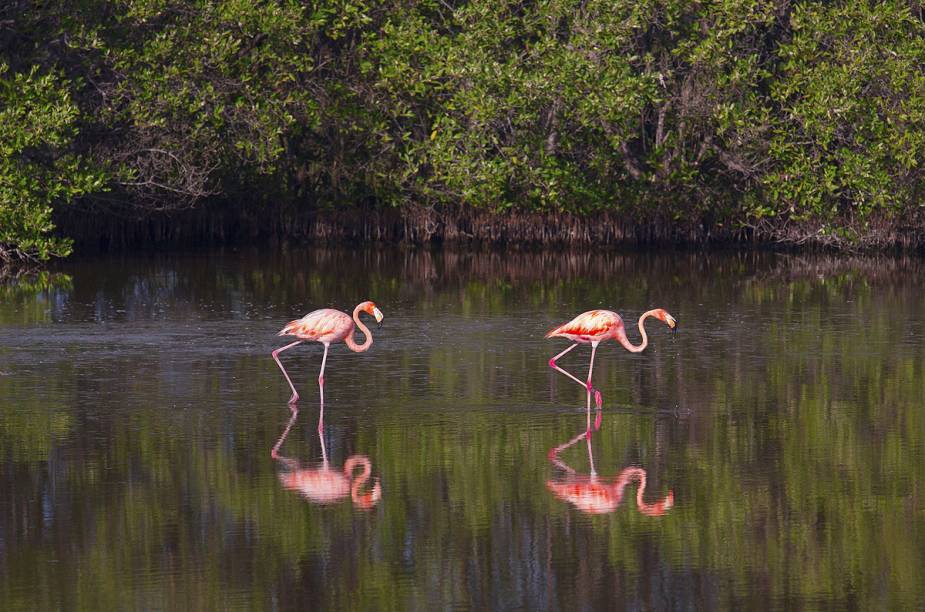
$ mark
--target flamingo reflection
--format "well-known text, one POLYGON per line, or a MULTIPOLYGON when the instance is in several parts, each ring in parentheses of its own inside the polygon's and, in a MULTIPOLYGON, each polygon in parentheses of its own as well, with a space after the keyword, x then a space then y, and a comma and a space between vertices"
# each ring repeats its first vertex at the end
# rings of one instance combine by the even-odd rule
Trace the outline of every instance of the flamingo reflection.
POLYGON ((354 455, 348 458, 341 470, 331 468, 327 457, 323 433, 323 424, 318 430, 322 453, 322 466, 314 468, 303 468, 297 460, 280 455, 279 450, 289 433, 298 416, 298 410, 291 405, 291 417, 283 433, 271 451, 271 457, 287 468, 279 474, 280 481, 285 488, 297 492, 311 502, 323 505, 331 504, 341 501, 349 495, 354 505, 362 509, 372 509, 381 498, 381 487, 377 478, 370 489, 363 493, 360 492, 369 481, 371 473, 371 462, 366 455, 354 455), (357 468, 360 468, 360 474, 355 476, 357 468))
POLYGON ((673 492, 669 490, 668 495, 654 504, 648 504, 643 500, 646 486, 646 471, 640 467, 631 466, 624 469, 615 477, 599 477, 595 469, 590 437, 587 432, 583 432, 571 440, 550 450, 548 456, 551 462, 565 472, 564 477, 547 481, 547 488, 561 500, 571 503, 581 511, 592 514, 601 514, 613 512, 622 503, 625 487, 637 481, 636 504, 638 511, 648 516, 661 516, 673 506, 673 492), (559 456, 560 452, 582 440, 586 440, 590 465, 590 475, 580 474, 563 462, 559 456))

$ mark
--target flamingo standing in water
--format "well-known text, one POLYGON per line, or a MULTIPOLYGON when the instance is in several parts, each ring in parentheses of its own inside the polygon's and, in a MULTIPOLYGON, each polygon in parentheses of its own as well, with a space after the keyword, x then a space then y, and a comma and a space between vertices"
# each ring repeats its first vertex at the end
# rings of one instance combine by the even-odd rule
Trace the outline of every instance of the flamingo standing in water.
POLYGON ((366 510, 373 508, 381 498, 381 487, 377 478, 366 494, 359 492, 369 480, 371 473, 371 462, 366 455, 353 455, 346 460, 342 470, 332 469, 329 464, 324 443, 323 428, 318 430, 322 451, 322 465, 317 468, 304 468, 296 460, 279 455, 279 451, 298 415, 298 409, 290 405, 292 412, 290 420, 282 435, 271 451, 271 457, 286 466, 288 470, 279 474, 280 483, 287 489, 296 491, 311 502, 323 505, 332 504, 340 501, 349 495, 353 503, 359 508, 366 510), (358 476, 354 476, 357 467, 362 469, 358 476))
POLYGON ((324 354, 318 379, 320 392, 321 409, 319 421, 319 429, 323 428, 323 409, 324 371, 329 347, 331 343, 344 342, 351 351, 363 352, 369 349, 373 341, 370 331, 359 319, 359 313, 364 312, 374 317, 378 324, 382 322, 383 314, 372 301, 365 301, 355 307, 352 318, 345 313, 334 309, 322 309, 316 310, 299 319, 290 322, 277 334, 280 336, 289 335, 295 336, 300 339, 273 351, 272 355, 284 375, 292 390, 292 395, 288 403, 293 404, 298 400, 299 396, 289 376, 278 357, 280 353, 305 341, 316 341, 324 344, 324 354), (365 334, 365 341, 358 345, 353 338, 355 326, 365 334))
POLYGON ((647 473, 643 468, 632 466, 625 468, 608 482, 598 477, 595 469, 589 436, 586 431, 567 442, 549 451, 549 459, 556 465, 568 473, 564 480, 549 480, 546 487, 557 497, 576 506, 581 511, 592 514, 602 514, 612 512, 622 503, 625 487, 635 481, 638 485, 636 496, 636 506, 640 513, 649 516, 661 516, 673 506, 674 500, 673 492, 669 490, 668 494, 661 500, 653 504, 647 504, 644 500, 647 473), (558 453, 582 439, 587 441, 591 471, 590 475, 579 474, 558 457, 558 453))
MULTIPOLYGON (((661 308, 647 311, 640 316, 638 326, 642 339, 640 345, 633 345, 627 337, 623 321, 619 314, 605 310, 593 310, 582 313, 570 321, 548 332, 545 337, 563 337, 573 341, 573 344, 549 360, 549 366, 572 379, 587 390, 587 426, 586 435, 590 438, 591 433, 590 408, 591 392, 594 391, 597 408, 601 409, 602 401, 601 393, 592 387, 592 376, 595 353, 600 342, 610 339, 614 339, 630 352, 637 353, 643 351, 648 346, 648 339, 643 322, 649 317, 654 317, 664 322, 673 330, 677 325, 677 320, 661 308), (589 370, 586 383, 557 365, 557 360, 575 348, 579 344, 591 344, 592 348, 589 370)), ((600 411, 595 425, 599 426, 600 411)))

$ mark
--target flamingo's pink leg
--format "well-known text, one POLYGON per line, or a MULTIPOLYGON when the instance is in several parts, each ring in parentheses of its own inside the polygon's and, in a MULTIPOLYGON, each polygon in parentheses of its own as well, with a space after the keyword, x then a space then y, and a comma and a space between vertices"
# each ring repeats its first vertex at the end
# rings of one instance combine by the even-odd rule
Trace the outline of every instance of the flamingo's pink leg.
POLYGON ((587 385, 575 376, 565 370, 557 365, 556 361, 564 355, 572 350, 579 345, 579 343, 575 343, 563 351, 551 358, 548 363, 551 368, 564 374, 573 380, 584 388, 587 388, 587 385))
POLYGON ((324 431, 323 424, 320 424, 318 430, 320 444, 322 452, 323 465, 326 469, 328 465, 328 457, 326 452, 326 448, 324 438, 324 431))
POLYGON ((329 347, 329 343, 324 343, 324 353, 320 372, 318 380, 319 381, 320 397, 320 411, 318 427, 319 432, 323 430, 324 402, 324 371, 329 347))
POLYGON ((295 346, 303 342, 301 339, 290 344, 275 350, 272 352, 272 356, 284 375, 292 390, 293 394, 289 401, 290 405, 295 402, 300 398, 289 376, 278 357, 279 353, 295 346))
POLYGON ((587 432, 583 432, 567 442, 551 449, 548 453, 548 459, 562 469, 574 474, 575 470, 563 462, 558 456, 559 453, 573 445, 580 440, 587 437, 587 432))
POLYGON ((271 456, 274 460, 278 460, 284 463, 291 468, 298 468, 298 463, 294 460, 279 455, 279 450, 286 439, 298 415, 298 407, 294 404, 290 404, 291 416, 282 434, 274 446, 271 450, 271 456))
POLYGON ((592 450, 591 443, 591 437, 586 435, 587 446, 589 459, 590 469, 590 474, 592 478, 596 477, 597 473, 595 467, 592 450))
MULTIPOLYGON (((587 393, 587 424, 588 442, 590 446, 591 428, 591 414, 590 410, 591 406, 592 376, 595 354, 599 342, 592 342, 592 352, 591 356, 588 376, 586 385, 587 393)), ((599 412, 595 424, 598 429, 600 422, 600 410, 601 404, 600 397, 600 393, 595 390, 595 397, 598 407, 599 412)))

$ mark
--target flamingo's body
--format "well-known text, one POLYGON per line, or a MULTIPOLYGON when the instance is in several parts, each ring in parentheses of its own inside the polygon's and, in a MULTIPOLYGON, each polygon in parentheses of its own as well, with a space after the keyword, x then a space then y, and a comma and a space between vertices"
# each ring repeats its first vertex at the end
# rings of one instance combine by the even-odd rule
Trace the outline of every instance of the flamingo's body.
POLYGON ((292 390, 292 395, 289 401, 290 405, 298 400, 299 396, 288 374, 279 359, 278 354, 305 341, 315 341, 324 344, 324 354, 318 380, 319 384, 321 405, 321 415, 319 419, 319 428, 322 428, 323 409, 324 372, 329 345, 338 342, 344 342, 351 351, 360 352, 368 350, 373 342, 369 329, 359 320, 359 313, 364 312, 374 317, 378 324, 384 316, 372 301, 366 301, 356 306, 352 318, 345 313, 334 309, 324 309, 316 310, 299 319, 290 322, 277 334, 295 336, 300 339, 274 351, 272 355, 284 375, 292 390), (359 328, 364 333, 365 339, 362 344, 357 344, 353 337, 355 328, 359 328))
MULTIPOLYGON (((329 344, 343 341, 349 345, 353 344, 352 350, 359 352, 368 348, 356 345, 353 341, 353 334, 356 322, 346 313, 333 309, 327 308, 316 310, 288 323, 278 334, 279 336, 290 335, 295 336, 304 341, 316 341, 325 344, 329 344)), ((361 312, 367 309, 358 307, 361 312)), ((368 330, 364 330, 369 339, 368 330)))
POLYGON ((633 345, 628 339, 623 321, 620 315, 614 312, 605 310, 593 310, 582 313, 570 321, 551 330, 546 334, 545 338, 562 337, 571 340, 573 344, 549 360, 550 367, 564 374, 587 389, 587 435, 591 434, 590 411, 591 392, 594 391, 597 406, 600 410, 602 401, 600 392, 592 387, 592 376, 595 353, 599 343, 609 339, 617 341, 629 351, 636 353, 643 351, 648 346, 648 339, 643 322, 649 317, 654 317, 664 322, 673 330, 677 324, 677 320, 661 308, 647 311, 640 316, 638 326, 642 339, 640 345, 633 345), (592 352, 587 380, 583 382, 557 365, 556 361, 579 344, 591 344, 592 352))
POLYGON ((616 329, 623 329, 623 321, 620 315, 614 312, 605 310, 592 310, 583 313, 566 323, 548 332, 545 337, 564 337, 579 343, 587 343, 598 342, 615 337, 616 329))

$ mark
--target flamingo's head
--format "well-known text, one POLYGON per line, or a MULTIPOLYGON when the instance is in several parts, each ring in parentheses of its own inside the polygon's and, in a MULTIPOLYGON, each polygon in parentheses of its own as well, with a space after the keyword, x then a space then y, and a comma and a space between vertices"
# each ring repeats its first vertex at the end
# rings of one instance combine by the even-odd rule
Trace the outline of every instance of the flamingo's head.
POLYGON ((366 510, 372 509, 379 501, 382 495, 382 490, 378 478, 376 478, 370 490, 365 493, 360 493, 361 487, 368 482, 371 472, 371 463, 368 457, 364 455, 353 455, 347 459, 344 465, 343 471, 352 482, 351 487, 351 497, 355 505, 359 508, 366 510), (354 474, 356 466, 361 468, 361 473, 355 477, 354 474))
POLYGON ((652 311, 652 315, 662 321, 668 325, 670 329, 675 329, 678 324, 677 320, 665 310, 659 308, 652 311))
POLYGON ((371 510, 380 501, 382 494, 379 480, 377 477, 371 490, 365 493, 361 494, 360 493, 352 494, 352 500, 357 507, 363 510, 371 510))
POLYGON ((669 491, 667 496, 660 501, 654 504, 639 504, 638 507, 639 511, 644 515, 656 517, 663 515, 674 506, 674 500, 673 491, 669 491))
POLYGON ((363 311, 374 317, 377 323, 381 324, 383 317, 382 313, 375 304, 374 302, 370 301, 366 301, 361 305, 363 311))

